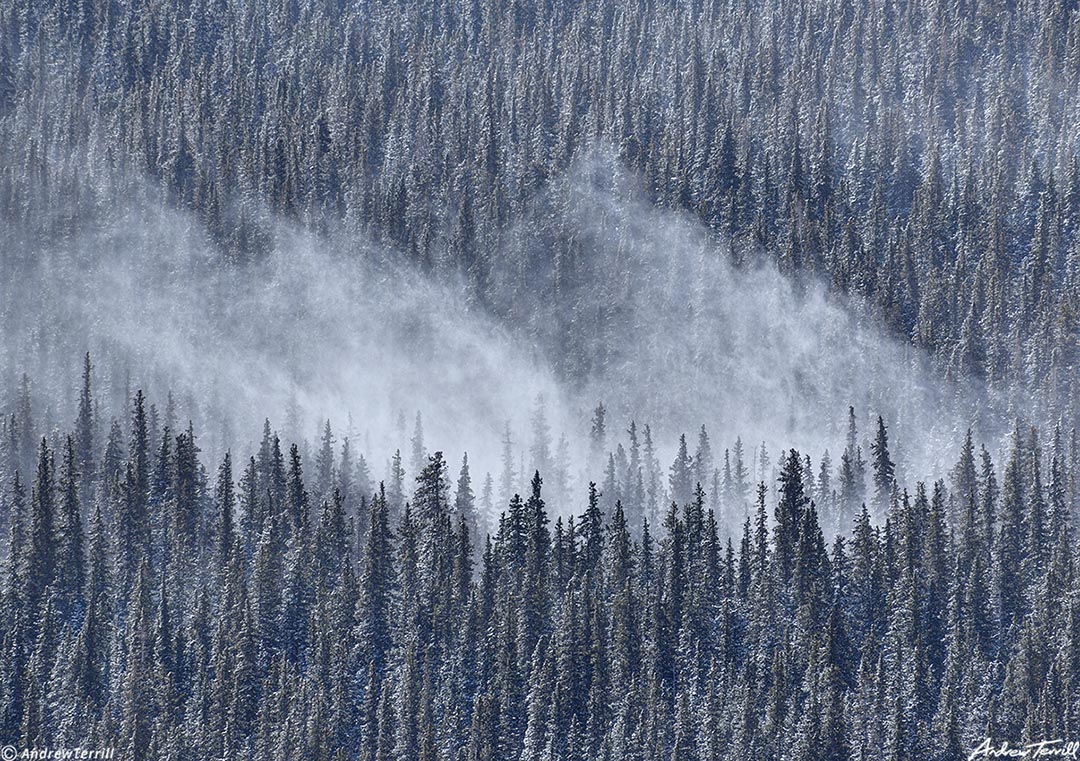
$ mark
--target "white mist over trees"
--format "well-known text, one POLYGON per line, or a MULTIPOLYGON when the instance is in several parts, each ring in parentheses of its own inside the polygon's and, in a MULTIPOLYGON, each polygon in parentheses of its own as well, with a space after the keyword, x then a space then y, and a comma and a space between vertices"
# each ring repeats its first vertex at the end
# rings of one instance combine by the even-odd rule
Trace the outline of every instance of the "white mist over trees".
MULTIPOLYGON (((0 345, 12 383, 22 370, 43 381, 39 399, 60 398, 77 383, 70 359, 89 347, 102 363, 125 368, 113 382, 113 399, 122 402, 132 381, 197 402, 183 413, 205 427, 213 454, 260 434, 262 418, 272 417, 291 441, 309 438, 328 418, 341 428, 349 418, 366 439, 362 453, 401 447, 411 477, 426 459, 425 438, 460 452, 473 447, 474 460, 493 473, 501 466, 494 440, 510 421, 514 452, 528 455, 512 490, 524 489, 523 474, 553 466, 554 435, 563 434, 583 454, 590 408, 603 399, 612 425, 621 429, 634 419, 650 423, 665 453, 679 433, 703 425, 730 444, 738 435, 778 448, 786 442, 817 452, 839 447, 847 406, 896 421, 907 460, 920 465, 933 463, 935 447, 954 444, 985 402, 982 388, 937 379, 919 350, 898 343, 809 278, 795 284, 757 251, 734 252, 691 218, 648 205, 636 178, 605 153, 582 160, 529 205, 525 218, 510 230, 483 308, 470 300, 467 286, 418 271, 378 244, 347 234, 318 236, 285 223, 275 226, 260 261, 222 266, 215 245, 190 213, 163 208, 145 196, 121 203, 69 237, 38 250, 35 262, 2 287, 5 330, 0 345), (403 437, 395 418, 406 411, 414 420, 403 437), (536 420, 537 395, 544 397, 543 421, 536 420), (539 422, 548 427, 544 442, 535 439, 539 422), (48 325, 55 338, 42 342, 42 325, 48 325)), ((713 466, 697 475, 710 486, 713 466)))
MULTIPOLYGON (((115 204, 123 178, 149 177, 156 195, 193 211, 227 260, 257 259, 273 238, 272 225, 282 217, 318 232, 338 225, 365 233, 420 269, 463 281, 471 299, 485 304, 506 236, 539 192, 595 146, 611 146, 628 169, 640 173, 648 201, 696 215, 707 227, 764 252, 787 274, 812 273, 868 305, 890 331, 930 352, 941 372, 986 382, 1015 401, 1033 397, 1048 406, 1050 419, 1074 415, 1078 315, 1076 227, 1080 182, 1074 135, 1080 65, 1072 5, 1048 1, 1021 8, 984 2, 894 8, 882 2, 815 2, 794 14, 782 3, 557 2, 536 6, 403 0, 377 5, 330 1, 129 3, 8 0, 0 7, 0 153, 0 208, 21 241, 32 231, 68 235, 100 206, 115 204)), ((3 259, 5 268, 34 254, 17 242, 3 259)))

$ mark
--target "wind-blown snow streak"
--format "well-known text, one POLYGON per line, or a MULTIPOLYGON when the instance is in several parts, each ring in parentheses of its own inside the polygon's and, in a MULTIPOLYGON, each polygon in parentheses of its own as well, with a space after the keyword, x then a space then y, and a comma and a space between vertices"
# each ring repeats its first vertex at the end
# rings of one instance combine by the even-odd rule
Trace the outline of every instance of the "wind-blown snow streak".
MULTIPOLYGON (((423 411, 428 443, 453 455, 467 448, 483 469, 497 470, 496 442, 508 419, 523 450, 529 445, 527 421, 537 395, 544 393, 556 437, 563 430, 578 447, 584 442, 590 408, 601 398, 612 411, 611 429, 623 430, 632 415, 651 424, 667 449, 678 433, 708 425, 714 441, 799 445, 817 457, 826 446, 838 453, 848 404, 856 405, 867 428, 869 415, 883 414, 890 425, 901 463, 939 473, 940 445, 953 446, 972 409, 957 410, 956 392, 935 379, 916 350, 884 337, 814 283, 795 284, 766 263, 731 267, 729 253, 690 218, 646 204, 634 179, 603 155, 592 155, 537 199, 525 219, 504 232, 505 249, 492 273, 495 297, 479 309, 454 279, 427 277, 394 263, 392 253, 345 235, 318 237, 279 223, 273 230, 273 251, 259 264, 221 267, 214 247, 189 215, 143 201, 112 209, 106 221, 46 251, 33 251, 33 274, 3 282, 1 357, 8 377, 23 369, 73 398, 81 350, 130 358, 131 388, 144 386, 161 401, 169 386, 179 394, 183 418, 194 417, 210 451, 256 435, 253 430, 228 431, 228 419, 249 423, 270 415, 279 426, 289 405, 299 409, 300 429, 284 436, 312 436, 317 421, 330 416, 341 434, 350 415, 360 448, 382 457, 393 446, 406 450, 415 409, 423 411)), ((50 411, 59 424, 68 424, 71 411, 50 411)), ((112 378, 114 390, 128 382, 112 378)))
POLYGON ((651 207, 644 199, 637 178, 626 174, 612 158, 600 153, 579 164, 575 172, 555 183, 516 234, 536 240, 526 265, 519 265, 497 291, 506 297, 497 307, 505 314, 518 313, 532 335, 557 353, 606 358, 603 372, 589 373, 583 396, 608 400, 618 420, 634 414, 659 423, 665 432, 692 431, 703 422, 726 443, 738 435, 751 442, 767 440, 771 447, 794 444, 817 456, 828 445, 837 456, 849 404, 857 408, 865 435, 875 415, 883 415, 899 445, 902 464, 918 465, 921 475, 942 474, 943 446, 954 447, 968 425, 974 424, 985 404, 979 390, 945 383, 919 350, 885 335, 866 317, 811 279, 797 283, 780 273, 770 259, 744 245, 735 258, 744 264, 734 268, 729 245, 718 243, 690 216, 651 207), (554 227, 582 253, 577 260, 558 261, 547 234, 554 227), (537 293, 529 284, 559 278, 571 285, 557 293, 537 293))

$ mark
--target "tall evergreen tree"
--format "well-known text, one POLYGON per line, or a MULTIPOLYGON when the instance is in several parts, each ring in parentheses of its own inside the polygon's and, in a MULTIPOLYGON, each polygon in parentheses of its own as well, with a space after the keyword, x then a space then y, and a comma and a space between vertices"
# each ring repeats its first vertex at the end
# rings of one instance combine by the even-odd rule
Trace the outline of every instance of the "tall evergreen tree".
POLYGON ((677 505, 684 505, 691 501, 694 488, 694 463, 688 452, 685 433, 680 436, 678 451, 675 459, 670 469, 669 480, 669 486, 671 498, 677 505))
POLYGON ((80 622, 84 614, 85 570, 86 566, 85 539, 78 486, 80 475, 78 468, 76 450, 73 438, 69 435, 65 440, 65 447, 60 482, 60 502, 56 525, 57 593, 57 614, 73 626, 80 622))
POLYGON ((877 510, 882 511, 887 509, 895 483, 895 466, 889 455, 887 430, 881 416, 877 418, 877 430, 874 441, 871 445, 873 477, 875 491, 874 500, 877 510))
POLYGON ((91 385, 92 381, 92 367, 89 351, 84 358, 82 385, 79 399, 78 414, 75 425, 75 436, 76 460, 82 484, 85 488, 90 486, 93 480, 95 451, 93 406, 94 402, 91 385))
POLYGON ((781 583, 790 578, 794 568, 802 514, 809 501, 804 492, 801 458, 796 450, 791 449, 784 459, 779 481, 780 485, 780 497, 775 512, 776 527, 774 536, 775 566, 778 579, 781 583))
POLYGON ((335 478, 334 465, 334 438, 329 419, 327 419, 324 426, 315 464, 316 488, 316 495, 318 500, 328 498, 334 487, 335 478))

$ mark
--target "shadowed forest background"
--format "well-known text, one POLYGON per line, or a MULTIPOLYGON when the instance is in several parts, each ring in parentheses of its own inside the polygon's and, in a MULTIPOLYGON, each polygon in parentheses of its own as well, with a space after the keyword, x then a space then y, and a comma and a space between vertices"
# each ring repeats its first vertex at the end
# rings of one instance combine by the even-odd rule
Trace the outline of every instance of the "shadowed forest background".
POLYGON ((529 759, 956 759, 983 741, 1080 738, 1080 616, 1075 515, 1080 506, 1077 382, 1080 359, 1080 13, 1075 2, 622 2, 354 2, 322 0, 0 0, 0 741, 19 747, 116 747, 124 758, 529 759))

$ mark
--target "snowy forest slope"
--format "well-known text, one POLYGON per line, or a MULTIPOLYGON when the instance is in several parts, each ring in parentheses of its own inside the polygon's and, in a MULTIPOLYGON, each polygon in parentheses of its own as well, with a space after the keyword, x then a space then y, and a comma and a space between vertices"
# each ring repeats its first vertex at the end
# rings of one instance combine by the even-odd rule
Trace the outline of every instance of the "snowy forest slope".
MULTIPOLYGON (((577 298, 563 265, 585 256, 579 237, 558 234, 541 250, 523 230, 538 192, 599 146, 642 177, 648 202, 694 214, 730 250, 735 261, 763 254, 796 279, 814 272, 861 304, 895 334, 930 352, 942 373, 983 383, 1015 399, 1034 394, 1055 418, 1071 415, 1077 361, 1079 165, 1076 158, 1080 57, 1074 2, 900 4, 827 0, 789 9, 779 2, 508 2, 448 4, 433 0, 344 3, 323 0, 116 2, 2 0, 0 15, 0 214, 25 242, 32 230, 63 238, 113 204, 124 178, 148 176, 164 202, 193 210, 227 261, 258 259, 271 245, 274 224, 286 218, 319 232, 345 227, 445 281, 464 280, 470 301, 512 318, 501 272, 527 272, 532 287, 562 301, 577 298), (550 259, 539 269, 526 266, 539 255, 550 259)), ((7 274, 34 246, 5 244, 1 264, 7 274)), ((574 356, 556 361, 565 376, 586 375, 590 359, 574 356)), ((617 299, 617 278, 612 274, 592 295, 600 302, 617 299)))
POLYGON ((121 758, 356 761, 961 760, 984 744, 1080 738, 1080 436, 1076 403, 1080 350, 1080 11, 1075 0, 908 2, 885 0, 463 0, 0 0, 0 747, 118 749, 121 758))

